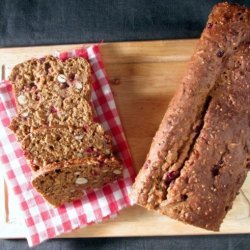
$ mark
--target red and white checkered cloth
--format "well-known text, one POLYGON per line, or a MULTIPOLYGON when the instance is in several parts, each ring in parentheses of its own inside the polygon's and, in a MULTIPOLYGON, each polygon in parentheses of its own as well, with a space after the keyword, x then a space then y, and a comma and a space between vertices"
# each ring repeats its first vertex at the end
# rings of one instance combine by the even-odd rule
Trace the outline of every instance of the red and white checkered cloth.
POLYGON ((89 62, 92 68, 93 85, 92 96, 92 103, 94 107, 96 118, 112 136, 115 149, 119 153, 124 165, 123 179, 107 185, 101 189, 90 191, 80 200, 55 208, 49 205, 33 188, 30 182, 32 173, 30 168, 27 163, 19 144, 14 135, 7 127, 11 119, 16 113, 15 103, 10 83, 6 81, 0 85, 0 155, 8 186, 13 189, 24 216, 24 220, 27 227, 27 239, 30 247, 36 245, 47 239, 93 223, 102 221, 103 219, 113 217, 118 211, 132 203, 128 195, 135 175, 133 168, 131 156, 128 147, 122 128, 120 120, 101 57, 98 46, 94 45, 86 49, 81 48, 70 52, 56 54, 60 59, 64 60, 70 57, 78 56, 86 58, 89 62))

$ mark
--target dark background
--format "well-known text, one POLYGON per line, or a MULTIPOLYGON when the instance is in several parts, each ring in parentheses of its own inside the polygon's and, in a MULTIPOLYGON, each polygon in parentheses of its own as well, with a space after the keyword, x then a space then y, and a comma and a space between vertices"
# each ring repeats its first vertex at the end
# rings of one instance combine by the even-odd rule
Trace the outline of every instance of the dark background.
MULTIPOLYGON (((0 46, 4 47, 11 46, 21 46, 47 44, 80 43, 86 42, 113 41, 138 40, 166 39, 189 38, 199 37, 212 6, 219 1, 211 0, 157 0, 115 0, 90 0, 86 1, 74 0, 70 1, 48 0, 26 1, 28 0, 0 0, 0 46)), ((237 2, 241 4, 245 4, 250 6, 249 1, 238 0, 237 2)))
MULTIPOLYGON (((182 0, 171 0, 167 1, 161 0, 156 1, 152 0, 102 1, 93 0, 83 1, 78 0, 74 1, 44 0, 31 1, 19 0, 0 0, 0 47, 59 44, 74 43, 97 42, 104 40, 105 42, 114 41, 171 39, 188 38, 198 38, 204 26, 208 15, 213 5, 220 1, 208 0, 194 1, 182 0)), ((128 238, 70 239, 55 239, 44 243, 34 249, 48 249, 52 250, 63 249, 103 249, 107 250, 120 249, 198 249, 250 249, 250 235, 226 235, 222 236, 168 237, 128 238)), ((29 248, 25 240, 0 240, 0 249, 16 249, 20 250, 29 248)), ((231 1, 250 6, 250 1, 239 1, 231 1)))

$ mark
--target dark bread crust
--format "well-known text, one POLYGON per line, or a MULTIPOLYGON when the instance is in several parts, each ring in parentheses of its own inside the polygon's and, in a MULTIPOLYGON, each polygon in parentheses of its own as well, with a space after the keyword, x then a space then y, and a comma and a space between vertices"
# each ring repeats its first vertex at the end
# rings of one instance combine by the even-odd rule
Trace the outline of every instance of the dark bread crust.
POLYGON ((249 159, 250 144, 249 117, 250 107, 249 66, 250 52, 249 48, 250 26, 250 12, 248 8, 222 3, 215 6, 209 17, 207 25, 203 32, 179 89, 170 103, 167 111, 153 140, 146 162, 137 177, 133 189, 132 195, 136 203, 150 209, 154 209, 175 219, 210 230, 218 230, 222 222, 246 176, 246 166, 249 159))

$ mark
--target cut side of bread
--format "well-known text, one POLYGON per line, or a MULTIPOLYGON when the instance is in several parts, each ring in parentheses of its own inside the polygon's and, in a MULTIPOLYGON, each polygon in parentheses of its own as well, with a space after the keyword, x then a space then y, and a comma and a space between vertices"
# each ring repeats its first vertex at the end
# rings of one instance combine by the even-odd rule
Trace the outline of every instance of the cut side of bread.
POLYGON ((26 158, 29 159, 34 170, 36 170, 45 166, 50 163, 63 161, 67 160, 72 159, 84 158, 89 156, 110 155, 112 154, 112 142, 110 136, 106 135, 102 127, 97 123, 91 123, 93 124, 87 125, 83 128, 67 127, 63 126, 59 127, 50 127, 43 129, 38 129, 33 132, 28 134, 23 140, 21 144, 22 148, 25 153, 26 158))
POLYGON ((110 158, 103 156, 98 157, 91 157, 60 162, 58 163, 49 164, 34 175, 32 182, 32 184, 37 191, 43 195, 46 200, 54 206, 58 206, 71 201, 81 198, 86 190, 103 187, 104 185, 122 177, 122 171, 121 164, 113 157, 110 158))
MULTIPOLYGON (((91 107, 86 99, 81 99, 64 100, 62 106, 57 106, 54 104, 50 107, 54 108, 47 108, 47 106, 43 104, 39 106, 39 109, 28 109, 21 112, 17 116, 13 118, 9 126, 9 127, 16 135, 19 141, 21 141, 27 135, 37 129, 42 128, 46 128, 52 126, 68 126, 83 127, 87 124, 93 123, 93 116, 91 107)), ((51 102, 54 103, 54 101, 51 102)))
POLYGON ((90 69, 89 65, 85 59, 79 58, 69 59, 62 63, 58 58, 50 56, 39 59, 33 59, 18 65, 14 67, 10 76, 10 80, 13 86, 19 115, 10 123, 10 128, 22 139, 31 129, 49 126, 61 125, 82 126, 87 122, 92 122, 93 118, 91 105, 89 104, 91 87, 90 82, 90 69))
POLYGON ((77 97, 81 96, 88 100, 89 100, 91 91, 90 78, 91 77, 89 64, 84 58, 71 58, 63 62, 58 58, 51 56, 47 56, 39 59, 32 59, 20 64, 16 65, 11 72, 9 79, 12 83, 17 99, 17 107, 20 109, 37 106, 45 100, 51 100, 51 96, 58 95, 62 97, 73 96, 77 97))
POLYGON ((149 209, 155 210, 170 217, 192 225, 211 230, 218 231, 225 216, 230 209, 237 194, 246 177, 248 164, 250 156, 250 129, 249 124, 250 102, 250 90, 249 86, 250 76, 249 70, 250 50, 250 12, 248 8, 222 3, 215 6, 209 17, 207 25, 204 30, 195 52, 190 61, 185 75, 177 92, 171 101, 153 141, 145 163, 138 175, 133 188, 132 197, 136 203, 149 209))

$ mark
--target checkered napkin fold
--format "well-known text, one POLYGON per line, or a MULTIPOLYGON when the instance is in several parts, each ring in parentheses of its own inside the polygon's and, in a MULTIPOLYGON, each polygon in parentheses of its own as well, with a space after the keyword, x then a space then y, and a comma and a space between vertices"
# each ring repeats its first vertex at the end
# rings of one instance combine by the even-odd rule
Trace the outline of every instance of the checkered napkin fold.
POLYGON ((11 119, 17 113, 11 86, 8 81, 4 81, 0 86, 0 147, 1 167, 4 168, 5 176, 9 188, 13 189, 14 193, 23 213, 24 219, 27 229, 27 239, 30 247, 36 245, 47 239, 52 238, 63 233, 69 232, 74 229, 88 225, 116 215, 118 211, 132 203, 128 195, 135 175, 132 164, 132 160, 124 134, 111 90, 103 64, 98 46, 94 45, 85 49, 81 48, 69 52, 57 53, 58 57, 63 60, 76 56, 83 57, 88 60, 92 68, 92 79, 93 83, 91 98, 95 113, 95 117, 112 136, 114 146, 124 164, 123 179, 119 180, 100 189, 87 192, 85 196, 80 200, 55 208, 51 206, 35 191, 30 182, 31 178, 31 171, 26 161, 22 151, 13 133, 7 128, 11 119))

